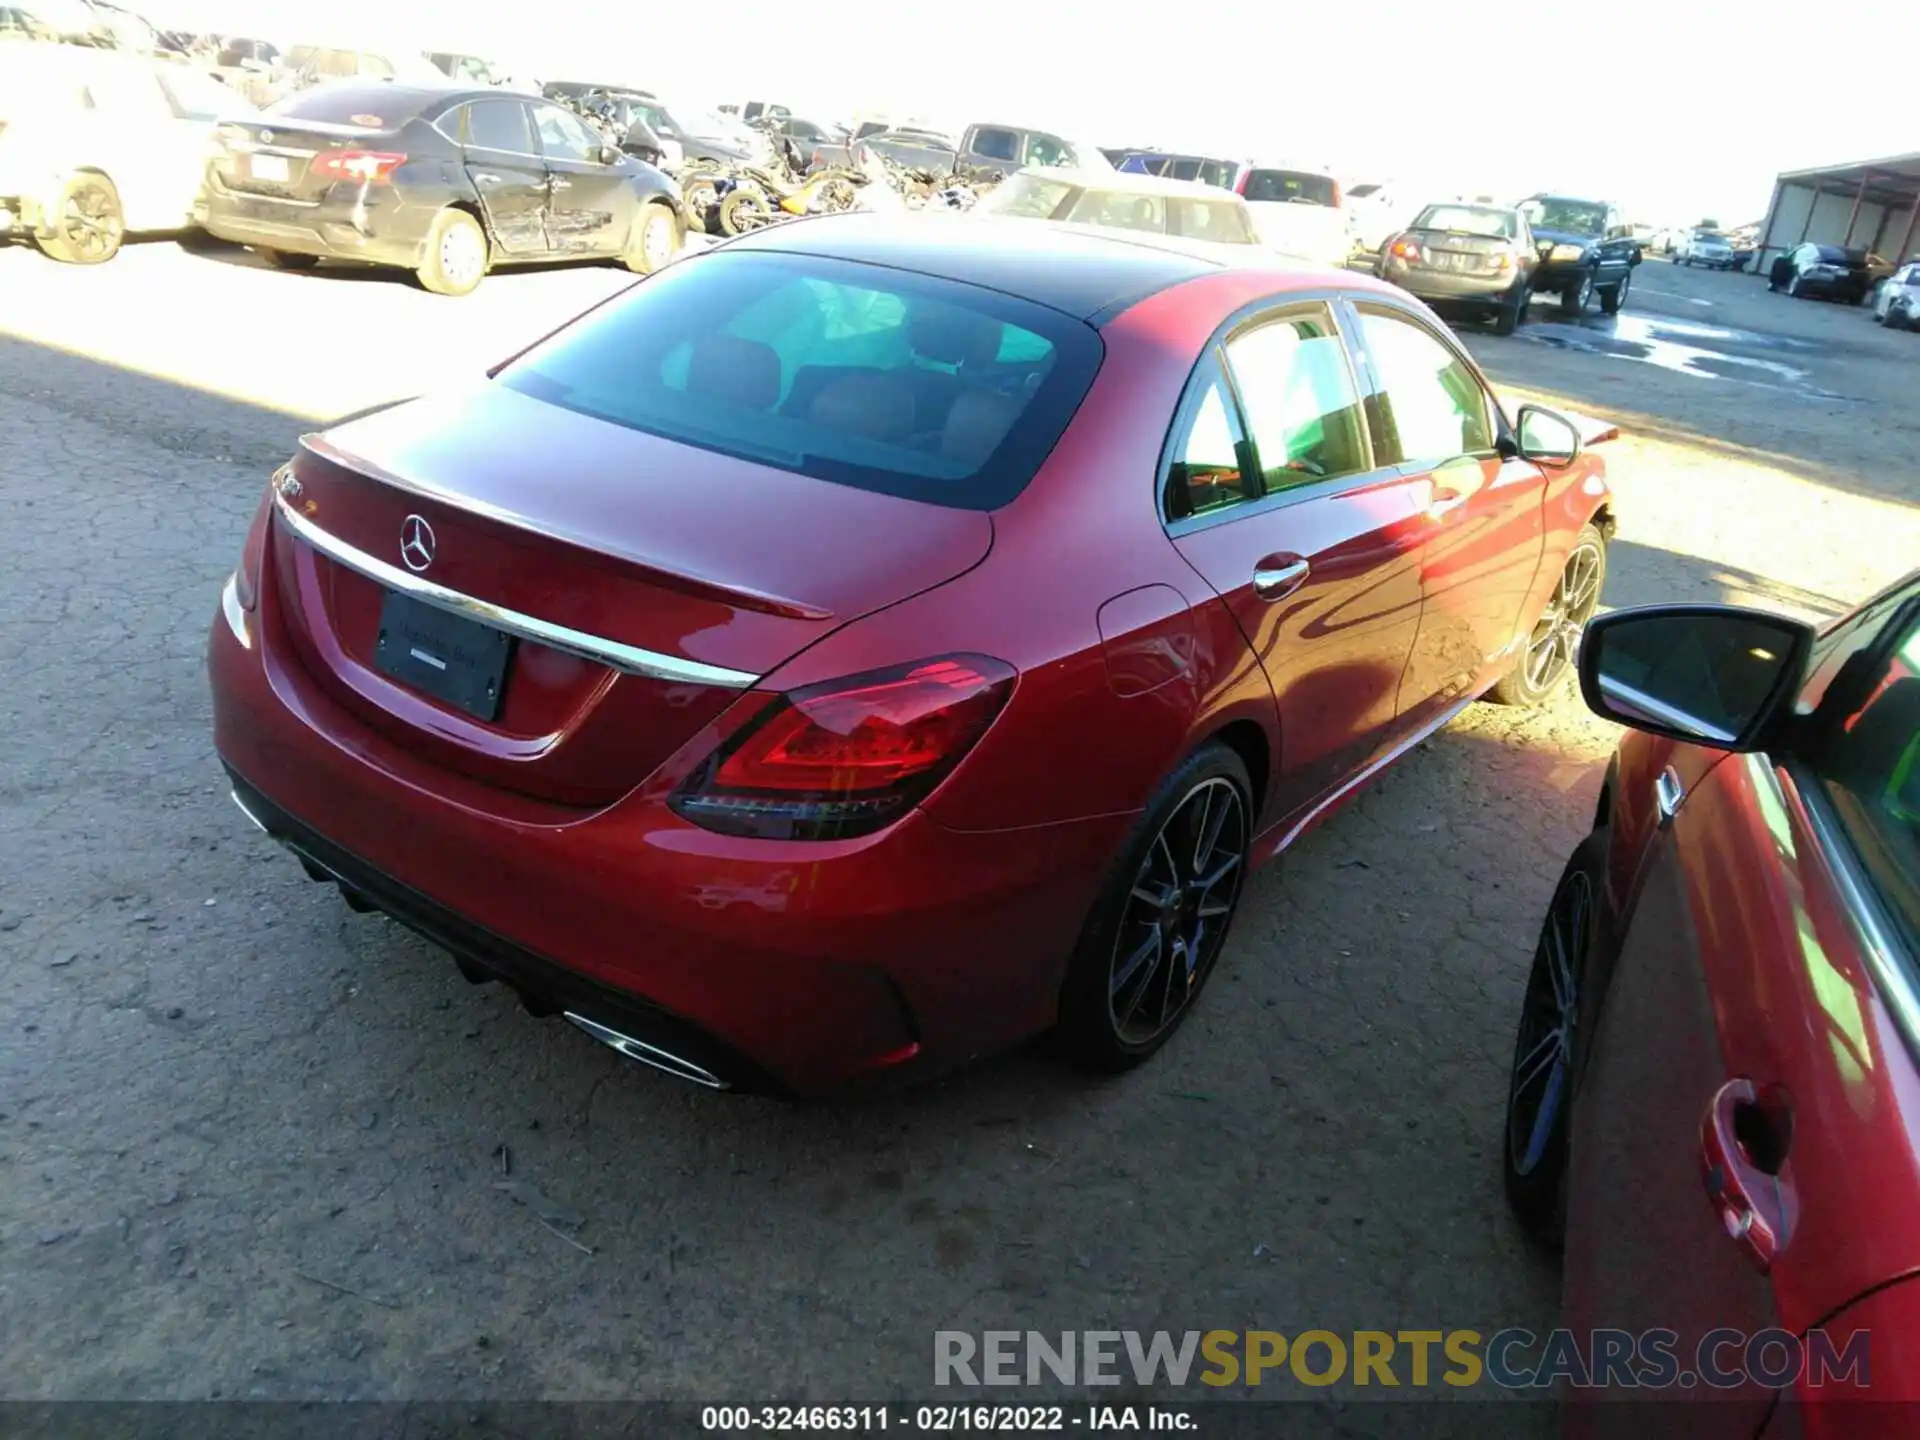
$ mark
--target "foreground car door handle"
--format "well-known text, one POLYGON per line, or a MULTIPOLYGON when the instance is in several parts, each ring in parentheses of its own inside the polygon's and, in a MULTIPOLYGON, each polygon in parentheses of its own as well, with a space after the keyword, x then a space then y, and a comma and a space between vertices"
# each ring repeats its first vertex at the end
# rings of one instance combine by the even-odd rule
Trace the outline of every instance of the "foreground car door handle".
POLYGON ((1253 588, 1260 598, 1269 602, 1281 599, 1295 590, 1304 582, 1310 572, 1310 561, 1295 555, 1273 555, 1265 558, 1257 564, 1253 577, 1253 588))
POLYGON ((1701 1168, 1704 1187, 1728 1237, 1758 1272, 1764 1275, 1791 1240, 1799 1212, 1797 1189, 1785 1167, 1792 1142, 1792 1111, 1784 1092, 1774 1087, 1761 1088, 1745 1078, 1728 1081, 1714 1095, 1701 1126, 1701 1168))

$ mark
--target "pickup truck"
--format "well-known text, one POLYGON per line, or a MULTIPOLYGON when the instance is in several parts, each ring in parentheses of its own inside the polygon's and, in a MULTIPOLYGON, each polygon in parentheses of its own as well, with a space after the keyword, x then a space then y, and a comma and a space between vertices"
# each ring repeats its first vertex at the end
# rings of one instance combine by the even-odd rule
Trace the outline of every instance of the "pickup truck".
POLYGON ((956 166, 1005 174, 1027 166, 1039 166, 1080 169, 1113 170, 1112 163, 1101 150, 1091 144, 1071 141, 1051 132, 1025 127, 993 123, 968 125, 956 149, 956 166))
POLYGON ((1519 208, 1528 221, 1541 258, 1533 276, 1533 293, 1557 292, 1564 312, 1574 317, 1586 313, 1596 293, 1605 314, 1617 314, 1627 300, 1633 272, 1644 256, 1618 206, 1608 202, 1537 193, 1520 203, 1519 208))

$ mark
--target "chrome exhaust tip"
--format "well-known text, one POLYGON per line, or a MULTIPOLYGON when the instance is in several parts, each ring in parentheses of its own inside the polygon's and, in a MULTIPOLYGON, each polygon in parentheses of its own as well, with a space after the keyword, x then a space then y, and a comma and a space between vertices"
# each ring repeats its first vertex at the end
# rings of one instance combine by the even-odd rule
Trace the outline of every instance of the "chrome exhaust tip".
POLYGON ((622 1033, 572 1012, 564 1012, 564 1018, 595 1039, 629 1059, 660 1070, 682 1080, 716 1090, 730 1090, 730 1084, 702 1067, 680 1056, 622 1033))

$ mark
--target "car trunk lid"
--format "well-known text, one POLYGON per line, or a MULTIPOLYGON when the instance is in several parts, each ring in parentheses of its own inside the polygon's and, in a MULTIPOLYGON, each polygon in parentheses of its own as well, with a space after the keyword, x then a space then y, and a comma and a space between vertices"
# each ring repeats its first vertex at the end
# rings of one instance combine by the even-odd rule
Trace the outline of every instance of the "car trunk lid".
POLYGON ((303 440, 301 453, 279 479, 273 565, 286 632, 304 665, 337 702, 369 725, 447 769, 522 794, 578 807, 608 804, 640 783, 756 681, 832 629, 971 569, 992 544, 988 515, 868 492, 671 442, 489 385, 412 402, 303 440), (465 675, 471 648, 499 647, 493 714, 452 697, 446 659, 465 675), (438 616, 458 611, 455 636, 437 635, 438 616))
POLYGON ((321 201, 338 182, 376 183, 406 156, 398 126, 389 125, 384 117, 368 113, 354 119, 372 123, 336 122, 276 115, 224 122, 217 128, 213 167, 222 186, 233 192, 311 204, 321 201))

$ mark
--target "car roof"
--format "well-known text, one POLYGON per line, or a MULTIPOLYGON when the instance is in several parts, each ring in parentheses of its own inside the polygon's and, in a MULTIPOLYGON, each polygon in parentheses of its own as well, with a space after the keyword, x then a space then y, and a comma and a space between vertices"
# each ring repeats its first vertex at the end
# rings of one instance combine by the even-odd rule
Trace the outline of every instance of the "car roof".
POLYGON ((1024 219, 975 216, 888 216, 855 212, 766 227, 725 242, 725 250, 759 250, 876 264, 996 290, 1039 303, 1083 320, 1193 278, 1226 268, 1223 260, 1147 235, 1024 219))
POLYGON ((1101 191, 1169 195, 1184 195, 1215 200, 1225 199, 1245 204, 1234 192, 1198 182, 1118 170, 1108 171, 1031 166, 1018 173, 1101 191))

